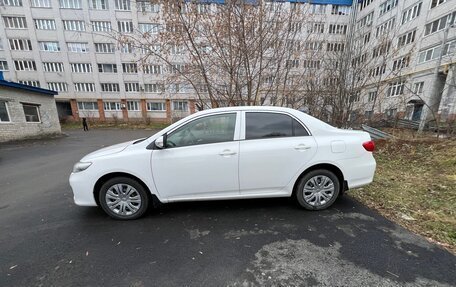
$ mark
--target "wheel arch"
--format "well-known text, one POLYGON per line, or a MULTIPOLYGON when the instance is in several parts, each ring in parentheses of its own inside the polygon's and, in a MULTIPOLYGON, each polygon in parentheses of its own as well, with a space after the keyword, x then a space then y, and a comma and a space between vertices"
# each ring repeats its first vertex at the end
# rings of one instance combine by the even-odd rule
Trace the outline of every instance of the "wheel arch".
POLYGON ((132 179, 136 181, 148 192, 149 198, 153 207, 156 207, 160 201, 159 200, 156 195, 153 194, 150 189, 145 182, 136 176, 133 175, 129 173, 123 172, 113 172, 106 174, 99 178, 95 184, 93 190, 93 195, 96 202, 99 207, 100 205, 99 198, 99 194, 100 190, 104 183, 113 178, 120 177, 126 177, 132 179))
POLYGON ((310 167, 309 167, 300 174, 296 180, 293 186, 292 196, 294 196, 296 192, 298 184, 302 177, 303 177, 308 173, 311 171, 319 169, 323 169, 328 170, 332 172, 336 175, 340 182, 340 195, 341 195, 348 189, 348 185, 347 181, 344 177, 343 173, 340 168, 335 165, 328 163, 319 163, 321 164, 316 164, 310 167))

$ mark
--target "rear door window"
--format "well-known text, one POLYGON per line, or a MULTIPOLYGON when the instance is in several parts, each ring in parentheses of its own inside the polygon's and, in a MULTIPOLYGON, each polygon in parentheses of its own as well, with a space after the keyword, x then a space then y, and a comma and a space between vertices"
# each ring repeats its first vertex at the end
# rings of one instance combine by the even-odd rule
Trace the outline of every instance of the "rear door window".
POLYGON ((308 134, 305 128, 297 121, 291 117, 287 115, 279 113, 257 112, 246 112, 246 139, 259 139, 279 137, 308 136, 308 134))

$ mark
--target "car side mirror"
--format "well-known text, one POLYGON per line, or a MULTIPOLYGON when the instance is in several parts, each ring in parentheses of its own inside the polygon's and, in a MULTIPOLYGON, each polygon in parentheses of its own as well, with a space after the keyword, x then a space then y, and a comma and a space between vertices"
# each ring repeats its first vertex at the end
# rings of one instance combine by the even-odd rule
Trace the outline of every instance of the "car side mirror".
POLYGON ((166 134, 163 136, 161 136, 156 139, 154 143, 156 149, 164 149, 165 147, 166 138, 166 134))

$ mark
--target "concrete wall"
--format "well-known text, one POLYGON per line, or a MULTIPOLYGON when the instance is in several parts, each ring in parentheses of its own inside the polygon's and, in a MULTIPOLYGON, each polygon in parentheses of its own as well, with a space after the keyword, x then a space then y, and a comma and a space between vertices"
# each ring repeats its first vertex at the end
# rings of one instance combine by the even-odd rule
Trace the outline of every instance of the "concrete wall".
POLYGON ((9 114, 10 122, 0 122, 0 142, 15 140, 31 137, 62 133, 58 117, 55 100, 53 96, 25 91, 19 89, 0 87, 0 101, 7 103, 7 107, 9 114), (40 122, 26 122, 25 116, 22 104, 24 103, 38 105, 39 107, 40 122))

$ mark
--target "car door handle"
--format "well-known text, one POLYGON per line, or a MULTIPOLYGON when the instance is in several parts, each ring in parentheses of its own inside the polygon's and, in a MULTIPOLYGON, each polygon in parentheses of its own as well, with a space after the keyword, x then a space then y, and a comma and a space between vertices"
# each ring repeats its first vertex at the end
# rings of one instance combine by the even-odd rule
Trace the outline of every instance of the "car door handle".
POLYGON ((305 151, 310 149, 312 147, 308 146, 304 145, 306 144, 300 144, 295 147, 293 148, 296 150, 301 151, 305 151))
POLYGON ((220 153, 218 154, 221 156, 227 157, 233 155, 234 155, 237 153, 228 149, 227 149, 225 150, 224 150, 220 153))

